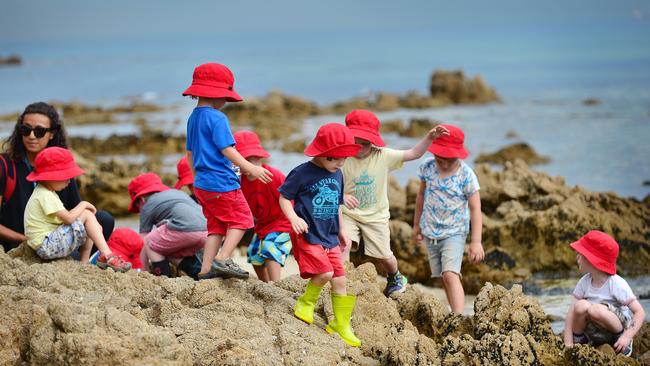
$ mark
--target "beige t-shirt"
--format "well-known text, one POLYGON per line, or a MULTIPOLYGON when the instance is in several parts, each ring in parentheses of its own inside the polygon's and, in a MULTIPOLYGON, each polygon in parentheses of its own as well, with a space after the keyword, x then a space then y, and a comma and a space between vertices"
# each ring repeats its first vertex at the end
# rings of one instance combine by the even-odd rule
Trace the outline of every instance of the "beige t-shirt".
POLYGON ((347 159, 342 169, 344 177, 344 193, 355 196, 359 201, 359 206, 351 210, 343 206, 343 213, 356 221, 366 223, 386 220, 390 217, 388 197, 388 172, 403 167, 404 151, 387 148, 377 148, 373 147, 369 156, 364 159, 359 159, 352 157, 347 159))
POLYGON ((65 209, 64 205, 56 193, 38 184, 30 197, 25 208, 24 219, 24 226, 28 244, 32 249, 37 250, 42 244, 46 236, 64 223, 54 213, 65 209))

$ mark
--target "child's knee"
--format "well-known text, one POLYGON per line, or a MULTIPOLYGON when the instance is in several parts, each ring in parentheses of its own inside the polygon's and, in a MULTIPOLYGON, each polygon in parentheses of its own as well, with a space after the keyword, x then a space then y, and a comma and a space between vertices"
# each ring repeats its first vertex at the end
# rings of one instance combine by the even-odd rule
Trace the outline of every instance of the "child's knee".
POLYGON ((457 272, 446 271, 442 273, 442 281, 446 284, 455 284, 460 282, 460 276, 457 272))
POLYGON ((599 304, 593 304, 588 308, 587 312, 590 319, 602 319, 605 317, 605 313, 609 311, 605 305, 599 304))
POLYGON ((573 310, 575 314, 583 316, 587 314, 592 304, 587 301, 588 300, 578 300, 574 305, 573 310))
POLYGON ((320 282, 326 282, 330 281, 333 277, 333 272, 324 272, 326 273, 321 273, 314 276, 313 277, 312 279, 317 281, 320 282))

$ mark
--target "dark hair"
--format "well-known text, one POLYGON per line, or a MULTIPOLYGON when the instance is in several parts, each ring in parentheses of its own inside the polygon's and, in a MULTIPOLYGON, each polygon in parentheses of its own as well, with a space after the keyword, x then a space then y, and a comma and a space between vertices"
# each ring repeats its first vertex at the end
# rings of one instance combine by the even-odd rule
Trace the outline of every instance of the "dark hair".
POLYGON ((23 122, 25 115, 34 113, 41 114, 48 117, 51 123, 52 132, 55 136, 48 141, 47 147, 55 146, 65 148, 67 148, 66 135, 62 122, 57 111, 52 105, 42 102, 38 102, 28 105, 19 117, 11 135, 3 144, 4 149, 9 155, 12 160, 20 160, 25 158, 26 152, 21 135, 19 131, 19 127, 23 122))

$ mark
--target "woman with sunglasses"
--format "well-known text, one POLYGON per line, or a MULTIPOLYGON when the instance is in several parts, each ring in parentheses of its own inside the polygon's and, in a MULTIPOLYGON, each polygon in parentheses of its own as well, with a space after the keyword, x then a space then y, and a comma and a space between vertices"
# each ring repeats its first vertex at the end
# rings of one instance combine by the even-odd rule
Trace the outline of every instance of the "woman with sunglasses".
MULTIPOLYGON (((0 242, 6 252, 26 240, 24 233, 24 212, 26 204, 34 189, 34 183, 26 180, 26 176, 31 172, 36 155, 45 148, 53 146, 67 148, 65 130, 55 108, 47 103, 37 102, 27 106, 19 117, 12 134, 4 143, 2 156, 7 165, 0 164, 0 193, 2 197, 0 212, 0 242), (12 194, 8 199, 4 197, 8 182, 7 171, 15 180, 15 187, 12 194)), ((76 206, 81 200, 77 184, 73 179, 68 186, 58 193, 66 209, 70 210, 76 206)), ((96 217, 103 229, 104 236, 107 241, 114 226, 114 218, 106 211, 97 211, 96 217)))

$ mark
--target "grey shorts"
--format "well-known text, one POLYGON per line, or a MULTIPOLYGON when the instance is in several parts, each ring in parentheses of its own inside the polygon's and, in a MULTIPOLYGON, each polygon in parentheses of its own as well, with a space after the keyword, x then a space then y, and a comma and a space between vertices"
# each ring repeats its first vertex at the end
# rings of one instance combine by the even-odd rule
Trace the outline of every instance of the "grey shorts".
POLYGON ((461 269, 465 246, 466 239, 466 235, 457 235, 442 239, 434 239, 426 238, 426 242, 428 251, 428 257, 432 275, 432 277, 441 277, 443 272, 453 272, 461 276, 461 269))
POLYGON ((48 260, 67 257, 78 248, 85 243, 87 235, 83 223, 78 219, 69 225, 61 225, 56 229, 48 234, 45 238, 41 246, 37 249, 36 253, 40 258, 48 260))
MULTIPOLYGON (((594 346, 598 346, 605 343, 613 345, 618 339, 623 332, 613 333, 600 327, 591 321, 587 321, 587 324, 584 333, 594 346)), ((633 321, 629 312, 625 312, 620 308, 608 303, 604 303, 601 305, 606 305, 609 311, 613 312, 618 318, 620 320, 624 330, 627 329, 633 325, 633 321)))

